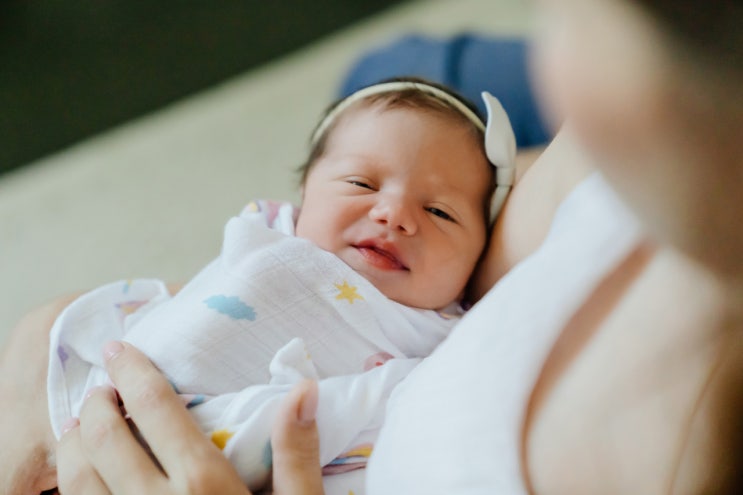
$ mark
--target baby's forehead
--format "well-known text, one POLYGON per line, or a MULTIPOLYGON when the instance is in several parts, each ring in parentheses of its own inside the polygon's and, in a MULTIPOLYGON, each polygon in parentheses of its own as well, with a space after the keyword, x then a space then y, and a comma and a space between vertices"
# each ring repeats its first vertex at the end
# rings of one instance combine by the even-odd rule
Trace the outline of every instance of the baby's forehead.
MULTIPOLYGON (((429 123, 438 126, 442 125, 451 127, 452 132, 456 132, 460 143, 470 145, 487 161, 483 131, 477 128, 471 121, 456 110, 433 102, 426 105, 419 105, 414 101, 404 100, 370 99, 358 100, 337 114, 334 118, 332 124, 326 128, 323 139, 325 146, 329 146, 333 141, 339 130, 344 131, 366 117, 375 116, 383 117, 389 114, 398 113, 413 115, 421 119, 421 123, 425 125, 429 123)), ((406 135, 394 136, 400 139, 405 139, 406 135)))
POLYGON ((371 142, 375 139, 393 139, 397 142, 403 142, 407 139, 411 140, 421 135, 421 131, 445 137, 428 142, 431 147, 439 146, 441 154, 451 150, 452 155, 464 150, 479 157, 489 171, 493 168, 489 163, 485 149, 483 132, 479 130, 466 119, 455 113, 420 106, 393 104, 383 101, 360 101, 337 115, 332 126, 327 129, 324 139, 326 147, 332 148, 334 144, 344 143, 340 137, 352 136, 360 127, 371 142), (402 125, 406 130, 392 135, 383 131, 394 125, 402 125), (389 120, 385 118, 392 115, 402 115, 404 124, 395 124, 396 120, 389 120))
MULTIPOLYGON (((441 144, 437 151, 441 153, 437 158, 457 160, 451 162, 450 167, 454 173, 472 173, 479 169, 483 174, 477 173, 480 177, 484 175, 488 183, 495 178, 495 167, 488 161, 484 141, 484 133, 478 129, 465 117, 459 114, 457 110, 449 108, 443 111, 441 106, 433 107, 410 104, 407 100, 400 102, 379 99, 369 100, 365 99, 354 103, 337 116, 335 124, 327 131, 326 142, 329 150, 333 148, 334 142, 343 146, 342 142, 332 139, 337 135, 341 135, 366 117, 377 115, 382 117, 391 113, 401 112, 419 117, 424 125, 429 122, 434 126, 451 126, 451 134, 446 130, 446 138, 450 138, 448 147, 445 140, 434 142, 433 146, 441 144), (466 150, 471 165, 461 160, 462 150, 466 150)), ((409 135, 396 134, 393 138, 405 141, 409 135)), ((375 120, 365 121, 369 125, 376 126, 375 120)), ((351 155, 359 150, 353 149, 351 155)), ((386 125, 381 121, 379 125, 386 125)))

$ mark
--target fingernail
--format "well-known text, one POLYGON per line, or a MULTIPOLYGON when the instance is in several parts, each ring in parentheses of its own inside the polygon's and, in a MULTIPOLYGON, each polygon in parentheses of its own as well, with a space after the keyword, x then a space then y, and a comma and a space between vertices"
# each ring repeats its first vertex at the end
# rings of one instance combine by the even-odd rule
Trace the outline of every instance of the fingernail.
POLYGON ((110 361, 113 359, 125 349, 121 343, 122 342, 115 341, 111 341, 106 344, 103 351, 105 360, 110 361))
POLYGON ((318 387, 316 382, 312 382, 303 396, 299 408, 297 418, 299 423, 305 426, 312 424, 315 421, 319 398, 318 395, 318 387))
POLYGON ((73 417, 69 419, 62 425, 61 431, 63 435, 69 431, 79 426, 79 419, 75 417, 73 417))

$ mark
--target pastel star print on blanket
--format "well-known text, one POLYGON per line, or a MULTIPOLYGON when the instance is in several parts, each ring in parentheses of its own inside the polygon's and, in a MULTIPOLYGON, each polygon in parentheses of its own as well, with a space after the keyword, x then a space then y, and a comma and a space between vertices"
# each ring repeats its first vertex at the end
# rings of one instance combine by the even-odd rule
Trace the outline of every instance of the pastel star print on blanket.
POLYGON ((349 286, 345 280, 342 284, 334 284, 339 292, 336 296, 336 299, 343 299, 347 300, 352 305, 355 299, 363 300, 363 297, 357 293, 357 287, 353 286, 349 286))

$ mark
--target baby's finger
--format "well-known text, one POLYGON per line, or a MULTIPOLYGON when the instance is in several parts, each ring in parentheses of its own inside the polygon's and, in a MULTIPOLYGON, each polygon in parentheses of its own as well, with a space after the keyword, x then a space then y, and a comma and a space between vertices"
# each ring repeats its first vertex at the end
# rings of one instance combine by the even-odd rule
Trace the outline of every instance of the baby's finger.
POLYGON ((224 460, 224 457, 211 442, 207 441, 166 378, 157 370, 147 357, 129 344, 113 342, 106 346, 107 369, 110 377, 116 387, 128 413, 166 472, 172 478, 188 478, 190 459, 210 458, 215 455, 224 460))
POLYGON ((81 409, 79 433, 83 451, 100 478, 112 493, 119 495, 131 494, 162 493, 167 479, 134 436, 121 412, 113 388, 103 387, 92 392, 81 409))
POLYGON ((79 423, 67 425, 68 430, 61 438, 57 446, 57 457, 58 461, 57 472, 59 492, 64 494, 87 495, 109 495, 110 493, 92 465, 89 463, 84 451, 80 435, 79 423))

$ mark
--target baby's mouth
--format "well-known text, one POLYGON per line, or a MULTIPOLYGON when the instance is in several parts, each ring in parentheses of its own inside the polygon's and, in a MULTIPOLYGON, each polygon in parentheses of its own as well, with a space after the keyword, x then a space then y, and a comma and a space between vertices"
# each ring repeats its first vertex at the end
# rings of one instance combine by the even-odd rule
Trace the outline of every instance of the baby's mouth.
POLYGON ((409 268, 391 251, 372 244, 361 244, 353 246, 364 258, 368 263, 378 268, 385 270, 394 270, 409 271, 409 268))

